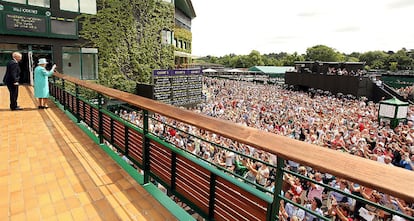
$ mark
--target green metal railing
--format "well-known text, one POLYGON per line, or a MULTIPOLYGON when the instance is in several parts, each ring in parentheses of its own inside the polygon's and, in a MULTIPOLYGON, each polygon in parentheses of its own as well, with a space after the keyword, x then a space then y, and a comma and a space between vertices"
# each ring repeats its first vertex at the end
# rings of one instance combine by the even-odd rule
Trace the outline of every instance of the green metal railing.
MULTIPOLYGON (((138 96, 125 97, 119 96, 106 88, 58 74, 54 77, 50 84, 51 94, 64 108, 75 116, 78 123, 86 124, 97 135, 100 144, 107 143, 115 148, 120 153, 128 158, 139 169, 143 171, 144 183, 149 183, 153 180, 159 183, 168 190, 168 195, 174 196, 188 205, 207 220, 280 220, 279 214, 280 200, 290 203, 323 220, 330 220, 331 218, 322 216, 283 196, 282 192, 284 181, 283 177, 288 174, 322 186, 327 190, 338 192, 345 196, 375 207, 388 213, 397 215, 407 220, 414 220, 413 216, 392 209, 353 194, 346 193, 328 185, 319 183, 314 180, 287 169, 285 165, 285 160, 293 160, 306 165, 305 159, 296 159, 273 152, 277 157, 277 166, 244 153, 236 151, 227 146, 218 144, 184 130, 168 122, 181 120, 179 118, 168 116, 165 112, 173 110, 180 113, 181 109, 170 107, 168 111, 156 108, 148 109, 144 106, 161 104, 144 100, 150 104, 137 105, 138 101, 134 103, 131 98, 135 98, 138 96), (240 175, 191 153, 182 148, 178 147, 159 133, 149 130, 156 124, 162 124, 164 129, 171 128, 184 135, 201 143, 212 146, 218 149, 233 152, 238 157, 246 158, 263 163, 276 172, 274 190, 272 191, 245 179, 240 175), (129 103, 130 107, 120 106, 120 109, 137 112, 137 117, 141 121, 134 123, 122 118, 117 114, 107 109, 106 103, 113 98, 129 103), (156 116, 160 116, 170 121, 161 121, 156 116)), ((332 168, 316 168, 319 170, 328 172, 339 177, 348 177, 352 171, 338 172, 332 168)), ((406 185, 406 192, 396 196, 410 202, 414 199, 409 185, 406 185)), ((179 115, 183 117, 180 124, 187 124, 205 130, 200 123, 204 123, 203 119, 197 119, 200 124, 191 124, 186 122, 185 115, 179 115)), ((261 149, 260 145, 256 146, 254 142, 241 142, 244 140, 234 140, 235 143, 240 143, 261 149)), ((226 136, 226 132, 210 131, 219 134, 227 139, 233 140, 232 136, 226 136)), ((369 186, 363 178, 359 180, 351 177, 352 181, 369 186)), ((336 159, 344 158, 342 154, 337 153, 336 159)), ((378 165, 378 170, 385 169, 378 165)), ((389 170, 397 176, 393 169, 389 170)), ((243 136, 241 133, 233 136, 243 136)), ((370 162, 366 166, 371 167, 370 162)))

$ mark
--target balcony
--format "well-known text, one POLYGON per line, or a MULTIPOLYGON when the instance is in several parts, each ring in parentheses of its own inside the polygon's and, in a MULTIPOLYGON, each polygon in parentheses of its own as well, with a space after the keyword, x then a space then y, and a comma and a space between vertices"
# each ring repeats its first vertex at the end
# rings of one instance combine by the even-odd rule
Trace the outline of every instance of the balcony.
MULTIPOLYGON (((35 212, 40 218, 60 216, 75 219, 79 206, 85 217, 100 219, 143 220, 150 217, 155 220, 194 219, 179 206, 183 203, 192 208, 197 215, 209 220, 271 220, 282 219, 279 214, 280 200, 297 205, 282 194, 285 176, 302 178, 310 182, 316 182, 284 168, 284 160, 291 160, 313 168, 398 198, 408 202, 414 202, 414 177, 412 172, 387 166, 371 161, 257 130, 170 106, 151 100, 59 74, 55 74, 50 86, 56 105, 46 110, 37 110, 31 87, 21 87, 20 104, 27 110, 15 112, 8 111, 7 89, 1 87, 1 132, 3 136, 1 146, 3 162, 10 162, 1 169, 1 193, 10 197, 1 200, 2 213, 7 211, 8 215, 0 218, 27 217, 35 212), (192 140, 207 143, 215 148, 231 149, 184 131, 180 126, 190 125, 200 130, 210 132, 236 143, 274 154, 277 158, 277 164, 262 162, 276 171, 274 191, 266 191, 258 185, 247 182, 224 167, 219 167, 192 154, 164 137, 159 136, 154 128, 161 125, 166 129, 173 128, 192 140), (109 102, 112 98, 127 104, 131 112, 135 111, 138 115, 136 122, 129 122, 110 110, 109 102), (36 205, 26 203, 26 191, 35 199, 36 205), (166 194, 159 192, 158 186, 164 186, 166 194), (173 200, 181 202, 176 205, 173 200)), ((390 214, 395 214, 408 220, 414 220, 412 217, 349 193, 339 192, 348 197, 375 207, 390 214)), ((247 154, 235 153, 244 158, 250 158, 247 154)), ((339 190, 326 185, 332 193, 339 190)), ((319 217, 325 221, 331 218, 319 217)))
POLYGON ((131 176, 80 128, 60 109, 53 104, 48 110, 39 110, 34 100, 32 86, 20 86, 19 103, 25 109, 21 111, 12 111, 8 109, 9 104, 7 87, 3 86, 0 89, 0 120, 1 124, 0 157, 0 220, 177 220, 180 215, 175 215, 168 210, 150 194, 151 186, 142 186, 131 176))

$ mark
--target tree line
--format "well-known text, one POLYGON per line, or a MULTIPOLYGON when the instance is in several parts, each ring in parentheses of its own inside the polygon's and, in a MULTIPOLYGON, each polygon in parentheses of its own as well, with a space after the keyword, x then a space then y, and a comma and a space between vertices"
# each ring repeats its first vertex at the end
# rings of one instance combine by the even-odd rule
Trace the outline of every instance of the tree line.
POLYGON ((209 56, 197 59, 195 62, 203 62, 219 64, 229 67, 238 68, 248 68, 254 66, 293 66, 295 61, 313 61, 336 62, 365 62, 365 69, 370 70, 388 70, 392 71, 405 70, 412 71, 414 68, 414 50, 408 50, 404 48, 396 52, 392 51, 369 51, 364 53, 354 52, 350 54, 341 53, 330 47, 323 45, 317 45, 307 49, 305 54, 294 53, 290 54, 285 52, 264 54, 262 55, 256 50, 251 51, 249 55, 241 55, 229 54, 221 57, 209 56))

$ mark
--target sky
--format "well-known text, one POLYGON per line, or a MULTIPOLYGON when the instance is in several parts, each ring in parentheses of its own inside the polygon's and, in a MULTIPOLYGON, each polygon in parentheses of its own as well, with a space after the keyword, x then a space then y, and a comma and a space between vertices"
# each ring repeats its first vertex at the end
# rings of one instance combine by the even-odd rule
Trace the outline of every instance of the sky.
POLYGON ((192 20, 192 55, 197 56, 223 56, 228 54, 245 55, 249 54, 252 50, 256 50, 263 54, 284 52, 304 54, 309 47, 322 44, 344 53, 358 52, 362 53, 375 50, 390 51, 397 51, 403 48, 414 49, 414 0, 289 0, 285 1, 279 0, 191 0, 197 17, 192 20))

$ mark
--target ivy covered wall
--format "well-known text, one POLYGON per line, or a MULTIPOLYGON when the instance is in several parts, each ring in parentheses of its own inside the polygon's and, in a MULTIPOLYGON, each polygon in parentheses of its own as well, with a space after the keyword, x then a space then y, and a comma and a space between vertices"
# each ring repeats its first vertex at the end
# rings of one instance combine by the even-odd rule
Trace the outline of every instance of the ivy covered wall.
POLYGON ((187 48, 184 48, 182 45, 181 48, 177 47, 176 46, 175 50, 184 52, 191 53, 192 34, 191 31, 185 29, 177 26, 175 27, 174 28, 174 35, 175 41, 180 41, 184 43, 185 42, 187 46, 187 48))
POLYGON ((174 5, 167 2, 156 0, 97 0, 98 10, 97 15, 85 15, 80 18, 82 27, 80 36, 88 41, 88 46, 98 48, 99 52, 99 83, 103 85, 129 92, 133 92, 135 87, 136 82, 145 83, 150 83, 151 75, 153 69, 165 69, 174 67, 174 45, 161 44, 161 31, 164 30, 174 31, 174 5))

